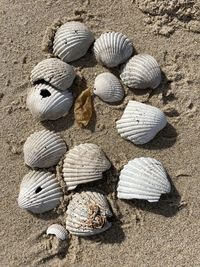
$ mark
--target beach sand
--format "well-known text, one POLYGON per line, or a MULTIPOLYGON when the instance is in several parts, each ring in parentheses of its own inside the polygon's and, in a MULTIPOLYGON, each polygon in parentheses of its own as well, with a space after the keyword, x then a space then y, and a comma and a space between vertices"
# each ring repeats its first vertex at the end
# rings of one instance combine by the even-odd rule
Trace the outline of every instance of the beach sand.
MULTIPOLYGON (((200 200, 199 186, 200 130, 200 90, 200 43, 199 8, 196 1, 183 0, 171 1, 129 0, 119 1, 107 0, 87 1, 42 0, 30 1, 1 0, 0 7, 1 34, 0 45, 1 69, 0 73, 1 139, 1 151, 0 155, 1 179, 0 185, 1 195, 1 218, 0 267, 45 266, 108 267, 161 266, 200 266, 200 214, 199 210, 200 200), (125 104, 119 107, 109 105, 96 98, 94 102, 95 112, 92 121, 86 129, 80 129, 74 122, 73 109, 66 117, 53 122, 40 123, 33 118, 25 105, 27 90, 30 86, 29 79, 31 70, 36 64, 47 56, 41 49, 42 40, 46 30, 56 20, 75 16, 80 17, 90 28, 97 37, 105 31, 118 31, 124 33, 132 40, 137 53, 147 53, 155 57, 161 66, 163 73, 163 82, 156 90, 140 92, 126 89, 127 94, 124 103, 131 99, 151 104, 160 108, 167 114, 168 126, 157 135, 155 139, 143 146, 137 146, 121 138, 116 131, 115 121, 121 117, 125 104), (100 235, 89 238, 70 237, 66 243, 60 245, 56 238, 46 236, 45 231, 50 224, 57 222, 64 224, 65 220, 62 205, 57 212, 49 212, 39 217, 20 209, 16 203, 22 178, 28 171, 23 159, 23 143, 32 132, 46 128, 59 132, 70 148, 77 144, 88 142, 100 145, 113 164, 112 169, 106 173, 103 180, 93 183, 92 186, 102 189, 108 196, 115 215, 112 228, 100 235), (119 171, 129 160, 141 156, 154 157, 162 162, 169 174, 173 185, 172 194, 162 197, 159 203, 149 204, 143 201, 123 201, 115 198, 119 171)), ((95 61, 90 50, 86 56, 73 63, 77 71, 88 83, 82 85, 80 80, 76 83, 84 88, 93 86, 96 75, 106 70, 95 61)))

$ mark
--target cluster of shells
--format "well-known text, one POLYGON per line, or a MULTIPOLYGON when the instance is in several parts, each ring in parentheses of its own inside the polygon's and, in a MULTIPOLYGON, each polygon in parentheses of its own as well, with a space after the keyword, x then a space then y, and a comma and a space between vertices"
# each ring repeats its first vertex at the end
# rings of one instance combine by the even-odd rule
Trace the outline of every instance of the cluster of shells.
MULTIPOLYGON (((64 24, 58 29, 54 37, 53 48, 54 57, 43 60, 33 68, 30 78, 33 87, 29 90, 27 98, 27 106, 33 116, 40 120, 55 120, 66 115, 72 106, 74 100, 71 87, 76 76, 75 70, 69 63, 83 57, 94 41, 93 49, 94 55, 97 61, 108 68, 119 67, 121 82, 116 76, 109 72, 101 73, 95 78, 93 93, 104 101, 110 103, 122 101, 124 94, 123 83, 130 88, 141 89, 155 88, 161 83, 161 71, 157 62, 152 56, 145 54, 133 55, 134 51, 132 42, 124 35, 118 32, 110 32, 104 33, 95 40, 93 34, 83 23, 72 21, 64 24)), ((102 179, 104 172, 111 168, 111 163, 100 147, 95 144, 89 143, 80 144, 67 151, 67 147, 64 141, 58 134, 48 130, 43 130, 32 134, 27 139, 23 148, 25 162, 32 170, 22 178, 18 199, 18 203, 20 207, 34 213, 43 213, 58 207, 63 197, 64 192, 55 174, 43 169, 57 165, 62 158, 62 178, 68 191, 74 190, 77 186, 102 179)), ((66 239, 69 233, 80 236, 87 236, 101 233, 110 228, 112 224, 110 219, 113 215, 111 207, 104 193, 94 189, 78 191, 73 194, 66 209, 66 226, 54 224, 47 229, 47 234, 53 234, 62 240, 66 239)), ((117 188, 117 197, 121 199, 143 199, 153 203, 159 201, 161 194, 170 193, 171 186, 162 163, 155 159, 147 157, 143 157, 130 160, 121 171, 117 188)), ((154 138, 156 134, 166 126, 167 122, 165 115, 160 109, 140 102, 130 100, 127 105, 122 116, 116 123, 116 129, 121 137, 135 144, 145 144, 154 138)))

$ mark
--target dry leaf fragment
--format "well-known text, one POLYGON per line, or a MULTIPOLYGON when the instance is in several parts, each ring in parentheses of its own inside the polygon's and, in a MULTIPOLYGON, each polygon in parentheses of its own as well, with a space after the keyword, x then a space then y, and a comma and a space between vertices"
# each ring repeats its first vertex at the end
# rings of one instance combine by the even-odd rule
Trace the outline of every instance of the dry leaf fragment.
POLYGON ((87 126, 92 116, 93 107, 92 102, 92 93, 90 88, 89 88, 85 90, 77 97, 75 104, 74 111, 75 119, 77 123, 80 127, 87 126))

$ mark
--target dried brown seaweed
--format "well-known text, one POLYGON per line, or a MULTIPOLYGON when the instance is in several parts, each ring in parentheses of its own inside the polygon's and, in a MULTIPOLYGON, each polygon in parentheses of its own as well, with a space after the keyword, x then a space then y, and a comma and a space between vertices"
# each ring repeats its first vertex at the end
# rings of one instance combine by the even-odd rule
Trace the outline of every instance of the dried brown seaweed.
POLYGON ((74 111, 75 119, 78 125, 81 127, 87 126, 92 116, 93 109, 92 98, 92 92, 90 88, 84 90, 77 98, 75 102, 74 111))

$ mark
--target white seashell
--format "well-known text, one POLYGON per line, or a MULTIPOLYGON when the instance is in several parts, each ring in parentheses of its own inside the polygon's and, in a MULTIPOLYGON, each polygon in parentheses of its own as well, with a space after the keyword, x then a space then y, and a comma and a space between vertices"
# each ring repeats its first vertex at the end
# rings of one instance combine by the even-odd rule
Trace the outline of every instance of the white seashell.
POLYGON ((20 186, 20 190, 18 198, 18 204, 21 208, 26 209, 34 213, 43 213, 47 211, 51 210, 55 208, 59 205, 60 201, 60 199, 63 195, 61 188, 58 182, 55 177, 55 175, 49 172, 31 171, 26 175, 25 175, 22 181, 20 186))
POLYGON ((112 74, 113 73, 103 73, 98 75, 95 80, 94 87, 94 94, 100 97, 103 101, 108 102, 117 102, 122 100, 124 96, 124 91, 120 82, 117 78, 117 77, 112 74))
POLYGON ((51 224, 53 225, 49 226, 46 232, 47 235, 55 235, 58 239, 63 240, 67 239, 68 235, 68 234, 66 230, 62 225, 56 224, 51 224))
POLYGON ((35 117, 41 121, 48 120, 55 120, 64 116, 68 113, 73 103, 73 98, 72 93, 67 90, 63 91, 60 91, 55 89, 49 85, 45 84, 39 84, 34 87, 31 88, 28 94, 27 99, 27 106, 30 111, 34 117, 35 117))
POLYGON ((108 67, 114 67, 124 62, 132 55, 133 51, 133 47, 132 43, 126 36, 121 33, 117 32, 107 32, 109 33, 104 33, 95 41, 94 46, 94 53, 97 60, 98 61, 102 64, 108 67))
POLYGON ((70 62, 78 59, 84 56, 88 50, 90 46, 94 40, 94 37, 90 30, 82 23, 76 21, 72 21, 64 24, 58 29, 56 33, 54 38, 53 49, 53 54, 58 57, 62 60, 66 62, 70 62))
POLYGON ((166 172, 161 163, 157 159, 149 158, 142 157, 140 158, 136 158, 133 160, 129 161, 127 165, 125 165, 120 174, 119 181, 117 189, 117 194, 118 198, 123 199, 142 199, 146 200, 150 202, 155 202, 159 201, 161 194, 169 193, 171 190, 171 186, 169 181, 168 181, 166 172))
POLYGON ((57 58, 50 58, 43 60, 36 65, 33 69, 31 73, 31 81, 34 85, 34 83, 39 83, 40 81, 44 81, 56 89, 61 90, 65 90, 69 88, 72 84, 74 80, 76 75, 74 70, 72 66, 64 62, 57 58))
POLYGON ((121 118, 121 119, 116 122, 117 131, 123 138, 128 140, 136 144, 143 144, 147 143, 154 138, 157 133, 166 126, 167 122, 165 114, 159 109, 155 107, 148 105, 135 101, 130 100, 127 105, 121 118))
POLYGON ((25 163, 29 166, 33 168, 37 167, 38 168, 47 168, 56 165, 62 156, 63 156, 67 149, 65 143, 60 136, 53 132, 46 130, 41 130, 43 131, 36 132, 32 134, 29 136, 24 144, 23 150, 24 154, 25 163))
POLYGON ((77 185, 94 181, 102 178, 102 173, 107 170, 112 166, 109 161, 100 147, 94 144, 87 143, 85 144, 81 144, 75 147, 67 152, 63 164, 63 171, 62 169, 64 180, 69 190, 73 190, 77 185))
POLYGON ((106 198, 103 194, 93 191, 84 191, 73 195, 72 199, 69 203, 67 210, 66 229, 72 234, 80 236, 89 236, 101 233, 111 227, 111 222, 108 221, 108 218, 113 216, 106 198))
POLYGON ((138 54, 140 55, 136 55, 129 59, 129 61, 122 67, 122 71, 120 77, 124 84, 131 88, 140 89, 145 89, 149 88, 153 89, 157 87, 160 84, 161 80, 161 71, 159 66, 156 60, 152 56, 145 54, 138 54))

